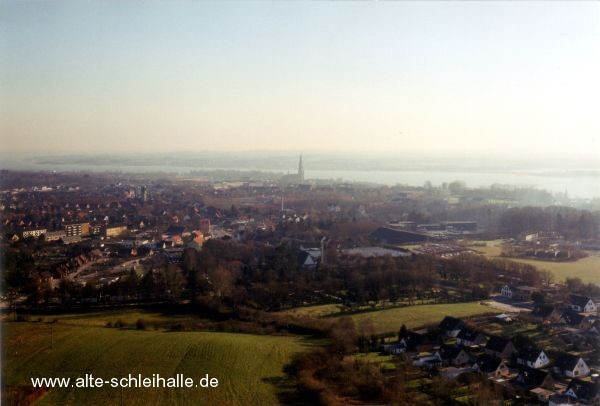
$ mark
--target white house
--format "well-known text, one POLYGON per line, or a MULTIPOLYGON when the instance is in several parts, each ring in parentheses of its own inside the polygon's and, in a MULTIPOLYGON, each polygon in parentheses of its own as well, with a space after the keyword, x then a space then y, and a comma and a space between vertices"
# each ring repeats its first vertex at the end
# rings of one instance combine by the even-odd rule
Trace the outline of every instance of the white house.
POLYGON ((597 305, 588 297, 577 295, 571 295, 569 302, 569 307, 573 310, 578 312, 593 313, 597 312, 597 305))
POLYGON ((502 287, 501 291, 501 295, 504 297, 508 298, 512 298, 512 295, 513 291, 509 285, 506 285, 502 287))
POLYGON ((527 301, 531 300, 531 294, 537 290, 533 287, 527 286, 514 286, 504 285, 501 290, 501 295, 504 297, 515 300, 527 301))
POLYGON ((521 365, 525 365, 531 368, 537 369, 542 368, 548 365, 550 361, 548 357, 544 351, 532 346, 528 346, 519 350, 517 354, 517 363, 521 365))
POLYGON ((590 369, 584 360, 580 357, 567 353, 562 353, 558 355, 558 356, 553 367, 554 372, 570 378, 581 377, 585 377, 590 373, 590 369))

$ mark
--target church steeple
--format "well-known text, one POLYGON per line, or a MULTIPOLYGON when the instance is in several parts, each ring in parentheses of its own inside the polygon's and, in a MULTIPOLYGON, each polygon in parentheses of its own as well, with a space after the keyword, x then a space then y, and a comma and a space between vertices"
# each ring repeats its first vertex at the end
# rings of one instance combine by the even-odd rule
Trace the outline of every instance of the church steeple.
POLYGON ((300 182, 304 182, 304 169, 302 160, 302 156, 301 154, 299 158, 298 173, 298 181, 300 182))

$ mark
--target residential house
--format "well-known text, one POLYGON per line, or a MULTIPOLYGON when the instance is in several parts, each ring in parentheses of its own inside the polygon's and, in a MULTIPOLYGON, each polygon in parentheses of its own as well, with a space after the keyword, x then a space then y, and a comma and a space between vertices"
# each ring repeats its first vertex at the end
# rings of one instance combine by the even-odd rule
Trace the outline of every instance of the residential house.
POLYGON ((540 387, 547 389, 553 389, 554 385, 554 381, 550 373, 546 371, 542 370, 524 367, 520 369, 517 375, 511 382, 519 387, 529 390, 540 387))
POLYGON ((570 327, 579 329, 583 329, 587 328, 590 324, 588 318, 584 315, 580 314, 573 310, 567 310, 563 312, 560 321, 564 323, 570 327))
POLYGON ((511 357, 517 351, 514 345, 511 340, 498 336, 491 336, 487 342, 484 350, 486 354, 495 356, 503 359, 507 359, 511 357))
POLYGON ((556 358, 553 367, 554 372, 570 378, 581 377, 585 377, 590 373, 590 369, 584 360, 580 357, 572 354, 566 353, 560 353, 556 358))
POLYGON ((321 250, 317 248, 302 248, 298 256, 298 263, 301 268, 308 269, 315 269, 318 265, 320 261, 321 257, 321 250))
POLYGON ((480 373, 484 374, 488 377, 497 377, 506 376, 510 373, 507 362, 497 357, 492 356, 487 354, 482 354, 477 358, 476 365, 477 369, 480 373))
POLYGON ((406 337, 404 337, 400 340, 400 344, 408 351, 417 351, 426 343, 426 339, 425 334, 418 333, 413 331, 409 331, 406 333, 406 337))
POLYGON ((460 347, 452 345, 442 345, 438 351, 436 352, 444 365, 451 365, 458 366, 466 364, 469 360, 469 355, 460 347))
POLYGON ((463 321, 459 319, 450 316, 446 316, 439 325, 439 329, 448 337, 457 337, 461 330, 465 325, 463 321))
POLYGON ((514 287, 512 287, 508 285, 504 285, 501 289, 501 296, 511 299, 512 297, 514 287))
POLYGON ((469 347, 469 346, 486 344, 486 337, 478 331, 468 328, 463 328, 459 333, 456 338, 457 338, 457 345, 469 347))
POLYGON ((589 327, 588 332, 592 333, 597 335, 600 334, 600 319, 593 318, 589 320, 589 327))
POLYGON ((382 347, 382 351, 387 354, 398 355, 403 354, 407 349, 405 343, 399 341, 394 343, 384 344, 382 347))
POLYGON ((501 290, 501 294, 502 296, 513 300, 528 301, 531 299, 531 295, 536 289, 532 287, 526 286, 522 286, 504 285, 501 290))
POLYGON ((548 400, 548 406, 583 406, 584 404, 569 396, 562 394, 555 394, 551 396, 550 396, 548 400))
POLYGON ((442 367, 442 361, 440 356, 438 352, 436 352, 432 354, 426 354, 419 356, 414 357, 412 364, 415 366, 422 367, 430 369, 434 367, 442 367))
POLYGON ((530 316, 541 322, 546 322, 550 323, 559 321, 561 317, 561 313, 556 307, 551 305, 542 304, 540 305, 536 305, 533 310, 530 314, 530 316))
POLYGON ((591 313, 595 313, 597 310, 597 305, 593 302, 591 298, 585 296, 575 295, 570 295, 569 302, 568 304, 571 309, 577 312, 591 313))
POLYGON ((573 379, 570 383, 565 391, 566 395, 571 397, 580 401, 584 401, 590 404, 598 404, 600 401, 600 395, 599 391, 600 387, 600 383, 597 381, 585 381, 578 379, 573 379))
POLYGON ((537 400, 545 404, 549 402, 550 397, 554 395, 555 394, 555 390, 546 389, 542 387, 538 387, 536 388, 530 389, 529 393, 535 396, 536 396, 537 400))
POLYGON ((517 364, 524 365, 536 369, 542 368, 549 364, 550 360, 544 351, 534 346, 526 346, 517 350, 517 364))

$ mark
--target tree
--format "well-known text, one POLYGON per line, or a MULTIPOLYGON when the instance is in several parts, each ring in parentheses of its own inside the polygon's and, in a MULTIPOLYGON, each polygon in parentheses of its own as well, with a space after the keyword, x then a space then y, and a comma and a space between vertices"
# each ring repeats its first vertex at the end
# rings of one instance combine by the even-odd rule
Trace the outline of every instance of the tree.
POLYGON ((234 277, 231 271, 222 266, 219 266, 213 270, 209 271, 209 278, 212 283, 213 290, 218 297, 229 296, 231 293, 234 286, 234 277))
POLYGON ((169 264, 163 269, 162 273, 166 289, 172 298, 177 298, 181 296, 182 289, 185 285, 185 280, 181 272, 174 264, 169 264))
POLYGON ((406 337, 408 333, 408 330, 404 323, 402 324, 398 333, 398 340, 400 340, 406 337))
POLYGON ((336 354, 341 358, 345 355, 351 353, 355 350, 358 337, 354 321, 349 317, 342 317, 332 327, 329 334, 333 351, 336 354))

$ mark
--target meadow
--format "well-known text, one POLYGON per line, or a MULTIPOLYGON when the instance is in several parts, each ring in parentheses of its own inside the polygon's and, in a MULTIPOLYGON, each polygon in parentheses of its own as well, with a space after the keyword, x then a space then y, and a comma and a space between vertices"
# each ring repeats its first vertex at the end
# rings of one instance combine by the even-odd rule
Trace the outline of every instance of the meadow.
POLYGON ((376 333, 382 333, 397 332, 403 323, 408 328, 412 328, 421 327, 430 324, 439 323, 445 316, 450 315, 454 317, 466 317, 486 313, 499 313, 497 309, 475 302, 469 302, 467 303, 435 304, 419 305, 395 308, 369 312, 357 313, 350 316, 358 327, 364 320, 370 320, 376 333))
MULTIPOLYGON (((51 405, 123 404, 130 405, 201 404, 238 405, 263 405, 278 404, 285 396, 294 396, 294 386, 283 371, 297 353, 307 350, 311 343, 301 338, 292 337, 206 332, 171 332, 160 330, 146 330, 124 329, 68 324, 60 320, 56 323, 38 322, 2 322, 3 377, 6 393, 18 387, 31 388, 30 377, 82 377, 89 373, 104 379, 139 374, 150 377, 156 373, 164 377, 172 377, 180 373, 197 380, 207 374, 220 380, 217 388, 131 388, 121 389, 108 387, 83 389, 77 388, 50 389, 36 404, 51 405)), ((92 320, 92 316, 79 321, 92 320)))
MULTIPOLYGON (((579 277, 582 281, 600 284, 600 254, 591 252, 588 252, 589 256, 575 261, 569 261, 557 262, 532 259, 510 258, 504 258, 512 261, 531 265, 540 270, 547 270, 552 272, 557 282, 562 282, 568 277, 579 277)), ((500 239, 491 241, 486 241, 486 246, 472 247, 477 251, 489 258, 499 258, 502 251, 500 239)))

